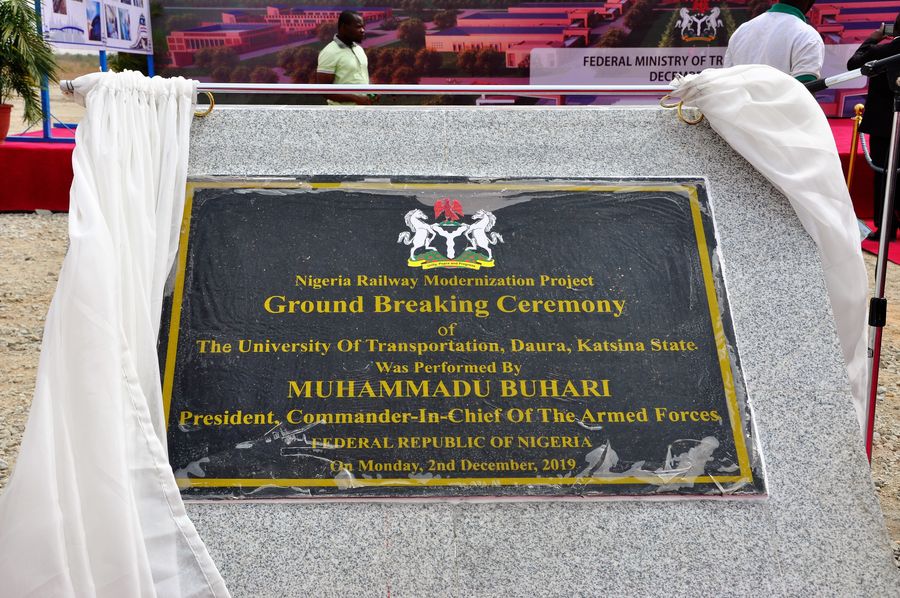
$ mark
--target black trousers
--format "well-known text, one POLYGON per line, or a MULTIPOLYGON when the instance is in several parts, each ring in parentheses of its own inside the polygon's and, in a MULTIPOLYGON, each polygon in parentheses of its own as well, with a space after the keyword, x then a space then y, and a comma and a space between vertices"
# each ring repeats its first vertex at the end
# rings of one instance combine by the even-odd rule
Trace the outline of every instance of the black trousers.
MULTIPOLYGON (((876 228, 880 230, 884 205, 884 197, 887 179, 885 173, 875 172, 873 190, 874 223, 876 228)), ((870 153, 874 164, 882 168, 886 168, 890 144, 890 138, 886 137, 870 135, 869 140, 870 153)), ((896 231, 900 222, 900 207, 897 196, 897 182, 895 182, 895 195, 894 212, 889 231, 896 231)))

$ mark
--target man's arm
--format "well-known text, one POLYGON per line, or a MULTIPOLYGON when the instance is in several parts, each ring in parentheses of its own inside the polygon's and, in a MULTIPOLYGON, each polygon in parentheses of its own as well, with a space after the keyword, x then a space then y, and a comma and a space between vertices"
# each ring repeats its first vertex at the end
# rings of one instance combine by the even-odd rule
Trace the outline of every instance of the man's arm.
POLYGON ((813 36, 792 52, 791 63, 791 70, 790 75, 802 83, 812 82, 821 76, 821 72, 824 61, 824 43, 816 32, 813 36))
MULTIPOLYGON (((359 105, 368 105, 372 104, 372 100, 366 95, 344 94, 329 94, 324 97, 332 101, 346 103, 355 103, 359 105)), ((335 73, 326 73, 317 71, 316 76, 316 82, 319 84, 334 84, 335 73)))
POLYGON ((867 62, 884 58, 900 52, 900 46, 896 40, 884 45, 878 45, 886 37, 880 27, 866 39, 848 61, 847 68, 852 70, 861 67, 867 62))
POLYGON ((737 47, 743 34, 742 29, 744 26, 743 24, 734 31, 727 44, 723 63, 723 67, 727 68, 735 66, 732 48, 737 47))

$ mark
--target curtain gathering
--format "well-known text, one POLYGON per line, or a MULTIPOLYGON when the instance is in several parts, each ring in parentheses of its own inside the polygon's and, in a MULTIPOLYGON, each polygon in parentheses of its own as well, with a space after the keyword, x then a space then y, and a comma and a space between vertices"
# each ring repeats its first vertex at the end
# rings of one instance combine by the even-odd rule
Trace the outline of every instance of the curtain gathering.
POLYGON ((759 65, 746 65, 724 69, 711 69, 676 80, 674 93, 687 105, 699 108, 715 131, 788 198, 802 224, 817 245, 844 359, 847 366, 856 413, 861 427, 865 425, 866 385, 867 375, 866 340, 867 276, 862 256, 857 222, 831 131, 823 112, 807 89, 793 78, 771 67, 759 65))
POLYGON ((33 403, 15 472, 0 500, 0 577, 4 596, 138 597, 229 596, 223 581, 187 515, 166 456, 160 380, 156 349, 164 286, 175 257, 183 207, 195 83, 184 79, 149 79, 137 73, 95 73, 75 80, 75 96, 86 105, 86 116, 78 128, 73 159, 74 179, 70 194, 69 247, 47 317, 33 403))

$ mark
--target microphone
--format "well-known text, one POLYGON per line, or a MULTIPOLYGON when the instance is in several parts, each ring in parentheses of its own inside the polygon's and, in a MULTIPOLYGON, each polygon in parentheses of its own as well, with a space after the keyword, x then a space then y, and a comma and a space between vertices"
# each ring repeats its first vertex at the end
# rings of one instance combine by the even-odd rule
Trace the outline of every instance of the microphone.
POLYGON ((854 79, 858 77, 864 76, 861 68, 825 78, 821 78, 804 84, 807 89, 811 93, 815 93, 821 91, 838 84, 854 79))
POLYGON ((826 78, 821 78, 804 84, 807 89, 812 93, 818 92, 833 86, 858 77, 871 77, 886 72, 888 69, 900 67, 900 53, 878 60, 867 62, 860 68, 826 78))

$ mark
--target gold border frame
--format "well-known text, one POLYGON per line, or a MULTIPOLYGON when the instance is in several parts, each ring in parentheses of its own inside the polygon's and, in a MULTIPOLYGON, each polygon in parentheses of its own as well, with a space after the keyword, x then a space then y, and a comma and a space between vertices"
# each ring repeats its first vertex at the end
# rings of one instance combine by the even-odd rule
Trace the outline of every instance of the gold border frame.
POLYGON ((584 484, 592 485, 659 484, 699 483, 719 485, 723 483, 751 483, 753 479, 736 391, 723 323, 702 221, 702 215, 696 186, 683 184, 581 185, 566 184, 537 186, 533 184, 512 185, 489 183, 401 183, 356 181, 313 183, 290 181, 206 181, 188 182, 179 243, 179 257, 174 290, 163 385, 164 419, 168 430, 178 340, 180 333, 181 309, 194 193, 201 189, 248 188, 321 189, 421 189, 466 190, 474 188, 489 190, 576 191, 638 191, 687 193, 698 251, 731 427, 741 475, 688 477, 657 474, 641 477, 495 478, 433 478, 425 480, 410 478, 346 479, 320 478, 176 478, 179 488, 204 487, 392 487, 459 486, 467 487, 536 485, 553 486, 584 484))

